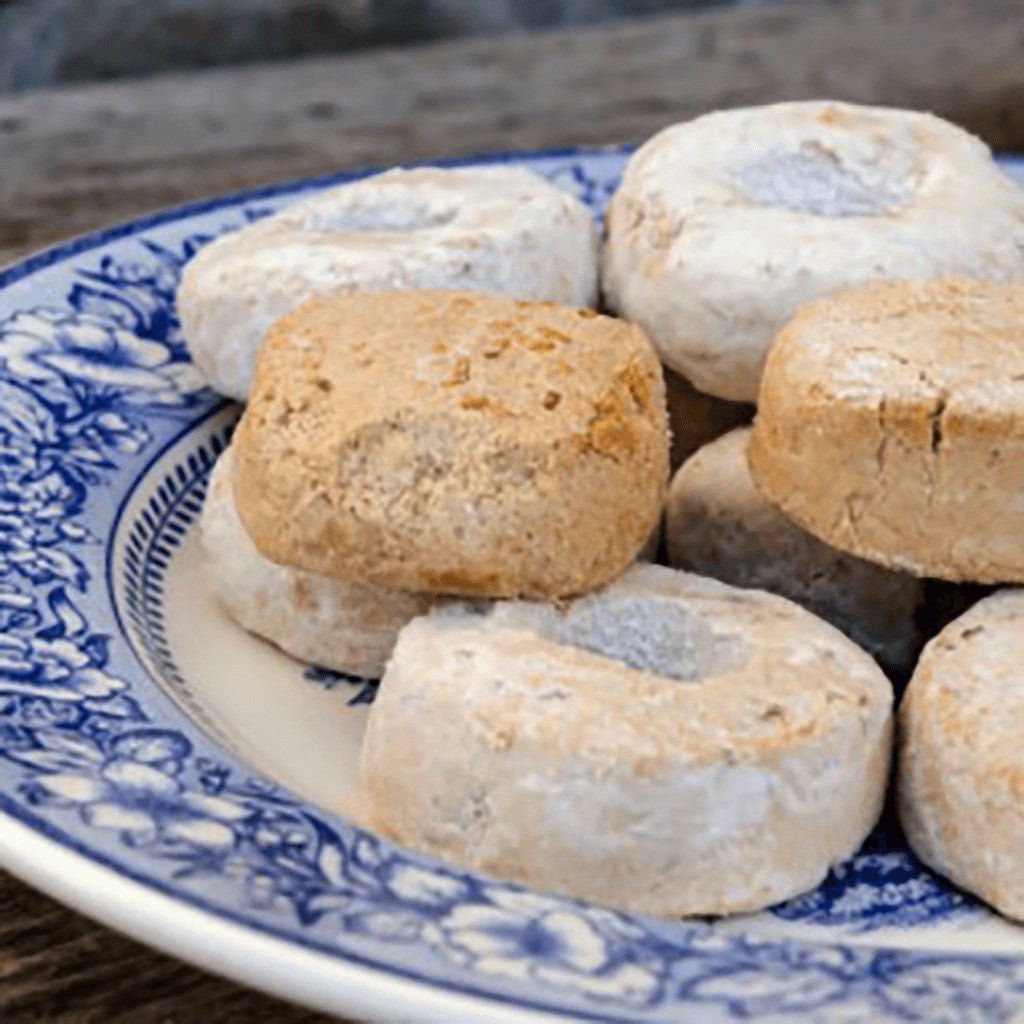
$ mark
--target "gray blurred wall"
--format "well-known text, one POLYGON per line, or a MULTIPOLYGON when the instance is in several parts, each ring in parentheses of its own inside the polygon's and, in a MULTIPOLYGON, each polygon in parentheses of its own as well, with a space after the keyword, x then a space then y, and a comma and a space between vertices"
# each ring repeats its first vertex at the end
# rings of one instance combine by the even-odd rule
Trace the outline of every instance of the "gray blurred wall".
POLYGON ((422 0, 413 3, 400 0, 8 0, 0 4, 0 91, 15 91, 62 82, 98 80, 163 71, 343 51, 357 48, 462 35, 588 24, 624 17, 713 6, 717 0, 422 0))

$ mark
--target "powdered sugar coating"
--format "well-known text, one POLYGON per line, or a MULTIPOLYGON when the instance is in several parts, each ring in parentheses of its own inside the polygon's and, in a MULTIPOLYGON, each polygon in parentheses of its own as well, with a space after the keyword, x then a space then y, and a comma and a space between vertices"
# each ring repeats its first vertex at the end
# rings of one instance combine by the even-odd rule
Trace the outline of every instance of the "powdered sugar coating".
POLYGON ((1024 280, 1024 196, 993 162, 988 147, 968 133, 932 115, 830 102, 802 102, 713 113, 661 131, 634 155, 608 211, 608 240, 603 253, 602 284, 609 307, 645 327, 666 363, 703 391, 732 400, 756 401, 766 351, 777 331, 803 302, 875 280, 927 280, 953 275, 992 281, 1024 280))
POLYGON ((605 590, 558 608, 546 604, 500 603, 485 612, 452 606, 404 628, 371 713, 359 770, 373 826, 420 850, 506 878, 638 912, 669 916, 751 911, 810 888, 859 845, 879 814, 885 790, 891 745, 891 687, 873 661, 837 631, 786 600, 658 566, 637 566, 605 590))
POLYGON ((297 658, 333 670, 371 678, 380 677, 402 626, 435 604, 429 597, 333 579, 275 563, 259 554, 237 514, 231 483, 232 453, 230 449, 223 453, 213 470, 200 523, 200 535, 207 577, 220 603, 240 625, 297 658))
POLYGON ((677 568, 705 574, 737 586, 766 590, 787 597, 833 624, 875 657, 893 676, 907 678, 920 645, 916 615, 925 598, 925 582, 839 551, 800 528, 757 490, 747 464, 747 446, 751 431, 742 427, 703 447, 684 464, 672 480, 666 510, 666 540, 669 562, 677 568))
POLYGON ((908 840, 920 859, 1010 917, 1024 921, 1024 752, 1024 677, 1020 667, 1024 660, 1024 590, 1003 590, 981 601, 927 645, 900 709, 900 752, 898 776, 898 808, 908 840))
POLYGON ((323 192, 208 244, 186 267, 177 301, 186 343, 197 366, 214 389, 242 401, 247 397, 257 350, 270 323, 311 297, 355 292, 430 288, 492 292, 520 299, 593 307, 597 297, 597 240, 591 216, 581 202, 531 172, 513 166, 456 169, 397 169, 323 192))

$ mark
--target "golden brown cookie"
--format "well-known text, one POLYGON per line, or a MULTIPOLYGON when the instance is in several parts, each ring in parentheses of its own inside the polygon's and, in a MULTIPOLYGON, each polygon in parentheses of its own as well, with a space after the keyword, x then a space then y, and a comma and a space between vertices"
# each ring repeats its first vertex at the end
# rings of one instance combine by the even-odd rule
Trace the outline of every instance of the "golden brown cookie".
POLYGON ((548 597, 586 592, 618 576, 640 551, 658 520, 667 482, 668 444, 661 366, 642 329, 586 310, 470 293, 416 291, 342 296, 310 301, 274 324, 259 355, 252 397, 235 436, 235 492, 238 511, 258 549, 269 559, 327 575, 407 590, 495 597, 548 597))
POLYGON ((874 286, 807 305, 787 324, 769 353, 748 456, 759 489, 797 523, 834 546, 895 569, 956 581, 1007 582, 1024 580, 1024 501, 1024 286, 948 281, 939 283, 874 286))

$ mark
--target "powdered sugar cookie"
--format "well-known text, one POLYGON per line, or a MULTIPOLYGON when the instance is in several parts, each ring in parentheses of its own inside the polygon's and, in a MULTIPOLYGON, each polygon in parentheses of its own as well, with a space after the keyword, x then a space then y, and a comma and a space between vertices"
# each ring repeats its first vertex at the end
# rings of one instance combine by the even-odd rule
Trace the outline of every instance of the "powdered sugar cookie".
POLYGON ((984 599, 949 626, 926 647, 900 708, 900 753, 897 777, 898 809, 907 838, 916 854, 927 864, 1014 919, 1024 921, 1024 751, 1020 740, 1024 732, 1024 591, 1006 589, 984 599))
POLYGON ((765 353, 777 332, 803 302, 877 280, 925 280, 954 275, 992 281, 1024 280, 1024 195, 996 166, 987 147, 972 135, 934 116, 906 111, 816 101, 716 112, 663 130, 635 153, 608 210, 602 281, 609 307, 645 327, 665 362, 705 392, 732 400, 756 401, 765 353))
POLYGON ((738 429, 703 447, 686 462, 673 478, 666 506, 666 543, 670 565, 745 587, 762 589, 787 597, 830 622, 875 657, 885 669, 896 677, 907 678, 919 648, 918 614, 925 600, 926 581, 876 565, 833 548, 797 526, 755 488, 746 459, 750 429, 738 429))
POLYGON ((254 546, 236 512, 232 486, 232 451, 224 451, 213 470, 200 522, 200 535, 207 577, 220 603, 240 625, 299 659, 333 670, 376 679, 381 675, 402 626, 435 604, 429 597, 338 580, 279 565, 263 557, 254 546))
POLYGON ((414 620, 402 632, 371 712, 359 769, 371 826, 420 851, 504 878, 637 912, 668 916, 751 911, 810 889, 859 846, 879 815, 885 792, 891 745, 891 686, 871 658, 830 626, 785 599, 660 567, 636 566, 609 588, 556 609, 548 604, 500 603, 487 612, 456 607, 414 620))
POLYGON ((428 288, 495 292, 516 298, 588 306, 595 305, 597 272, 596 235, 589 212, 579 201, 531 172, 513 167, 398 169, 322 192, 205 246, 186 267, 177 300, 186 345, 200 370, 215 390, 240 400, 247 398, 256 352, 266 331, 277 318, 311 297, 353 292, 428 288))

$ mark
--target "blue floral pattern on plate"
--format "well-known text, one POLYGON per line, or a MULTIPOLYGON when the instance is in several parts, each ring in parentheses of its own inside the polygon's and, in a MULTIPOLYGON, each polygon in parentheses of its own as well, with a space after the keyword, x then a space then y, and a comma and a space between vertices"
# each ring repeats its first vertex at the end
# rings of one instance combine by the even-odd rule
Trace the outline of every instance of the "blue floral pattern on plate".
MULTIPOLYGON (((164 214, 71 243, 0 274, 0 807, 63 845, 180 899, 284 940, 451 989, 600 1020, 790 1020, 1007 1021, 1024 1006, 1024 958, 766 938, 701 922, 654 922, 527 891, 433 863, 322 813, 248 771, 168 703, 134 657, 111 597, 109 548, 118 517, 160 453, 204 422, 219 405, 203 388, 182 346, 172 299, 181 267, 204 241, 324 182, 279 187, 164 214)), ((843 926, 856 931, 981 913, 970 901, 918 867, 893 834, 882 831, 859 857, 836 870, 818 890, 774 909, 778 919, 843 926)), ((517 158, 579 194, 598 212, 621 174, 621 152, 541 154, 517 158)), ((160 484, 141 519, 153 538, 185 529, 190 517, 159 514, 190 491, 203 486, 213 456, 208 452, 160 484)), ((153 542, 145 558, 167 559, 173 546, 153 542)))

